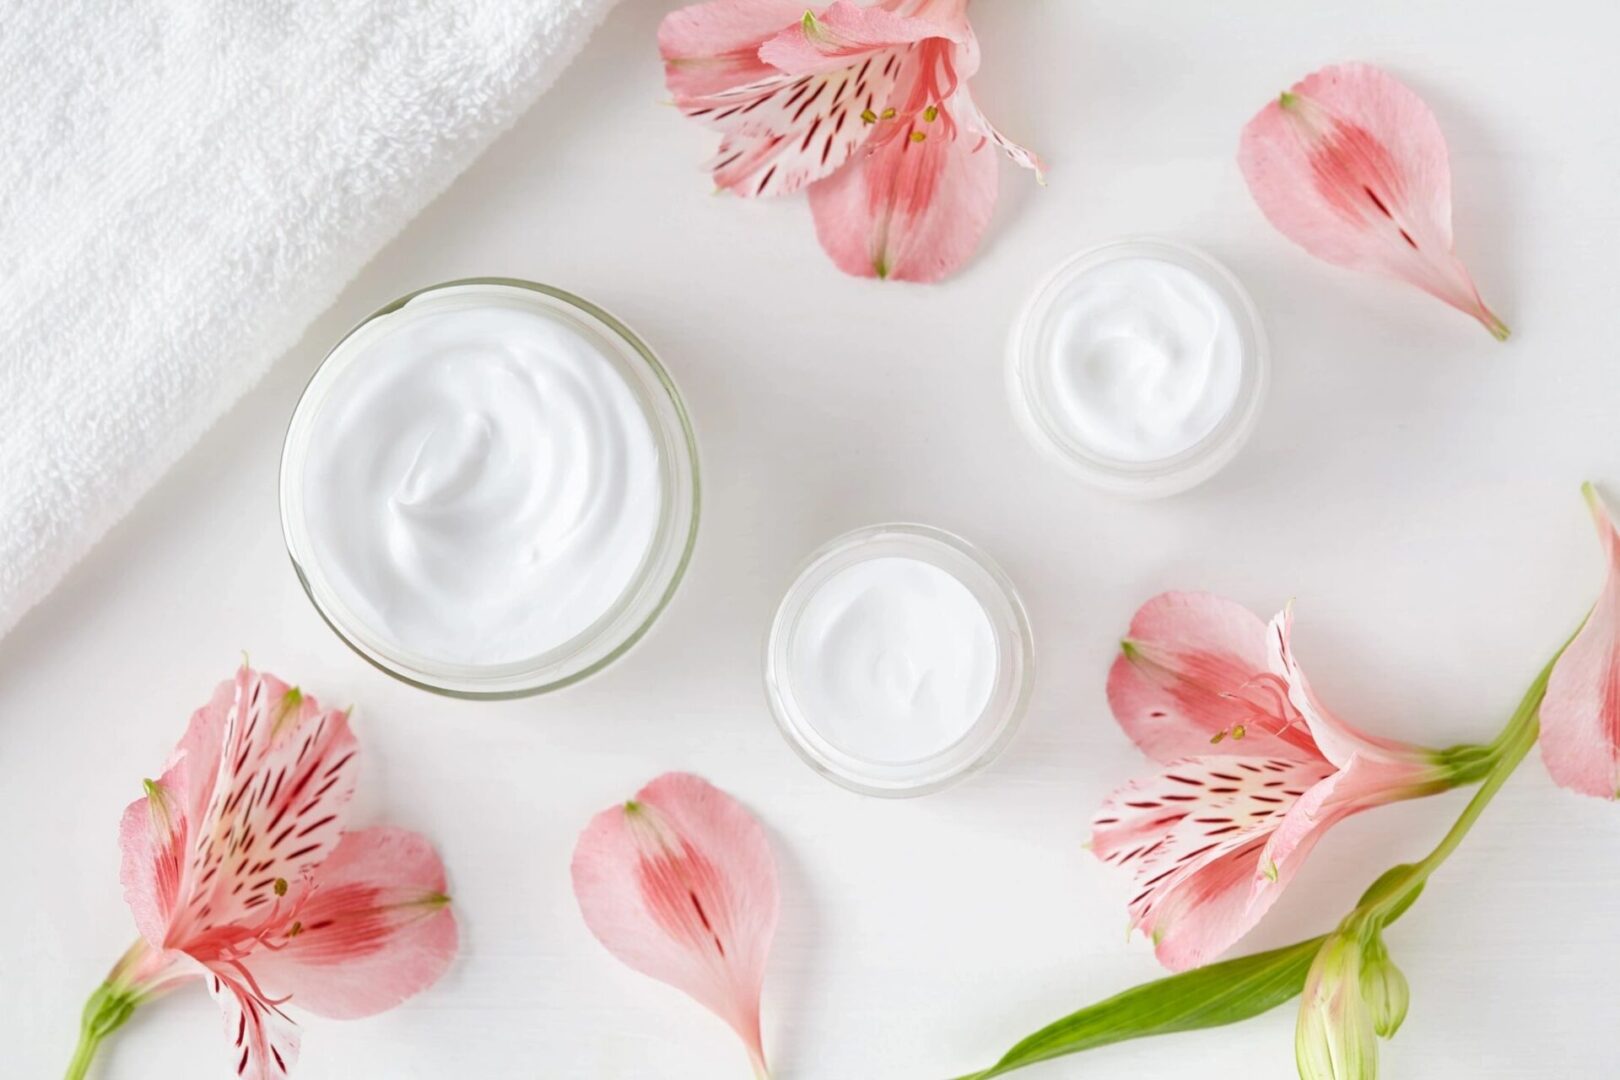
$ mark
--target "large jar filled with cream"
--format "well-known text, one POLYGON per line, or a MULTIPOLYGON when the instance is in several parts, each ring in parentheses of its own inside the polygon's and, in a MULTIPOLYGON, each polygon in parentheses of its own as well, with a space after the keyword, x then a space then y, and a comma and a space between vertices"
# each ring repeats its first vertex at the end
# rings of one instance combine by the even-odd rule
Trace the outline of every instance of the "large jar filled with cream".
POLYGON ((289 428, 281 469, 281 511, 287 545, 300 579, 323 618, 361 655, 401 679, 435 690, 475 697, 536 693, 570 684, 609 664, 641 637, 670 598, 683 573, 695 540, 699 500, 695 442, 683 403, 668 374, 645 344, 616 319, 575 295, 511 279, 473 279, 435 286, 406 296, 364 321, 331 351, 307 386, 289 428))

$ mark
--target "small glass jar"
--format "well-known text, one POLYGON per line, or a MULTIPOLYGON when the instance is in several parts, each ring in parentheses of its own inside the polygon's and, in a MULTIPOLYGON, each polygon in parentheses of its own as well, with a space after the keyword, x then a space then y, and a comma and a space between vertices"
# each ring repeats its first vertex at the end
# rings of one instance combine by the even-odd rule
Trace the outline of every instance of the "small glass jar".
POLYGON ((961 538, 937 528, 914 524, 884 524, 862 528, 837 538, 812 554, 789 587, 770 627, 765 651, 764 682, 772 714, 788 742, 813 769, 836 783, 862 794, 890 797, 914 796, 940 790, 988 764, 1007 745, 1027 706, 1034 678, 1034 648, 1027 617, 1012 582, 989 558, 961 538), (914 560, 945 572, 970 593, 988 621, 996 668, 983 704, 964 732, 950 743, 904 761, 890 754, 883 760, 860 756, 826 735, 813 712, 811 688, 799 685, 792 656, 812 601, 835 576, 869 561, 892 558, 914 560))
POLYGON ((1138 497, 1160 497, 1184 491, 1210 478, 1234 458, 1256 427, 1269 381, 1268 343, 1260 317, 1249 294, 1227 268, 1200 250, 1168 240, 1144 238, 1111 242, 1079 253, 1058 266, 1033 293, 1014 324, 1009 341, 1007 379, 1014 412, 1027 436, 1044 454, 1087 483, 1114 494, 1138 497), (1148 460, 1129 460, 1091 447, 1061 405, 1049 357, 1061 348, 1055 340, 1063 303, 1071 288, 1088 273, 1121 260, 1152 260, 1190 273, 1224 302, 1236 332, 1239 361, 1235 390, 1223 416, 1194 443, 1166 456, 1148 460))
POLYGON ((280 472, 280 505, 285 544, 300 581, 323 620, 359 655, 400 680, 428 690, 464 698, 508 698, 553 691, 595 674, 628 651, 648 630, 675 593, 694 549, 699 517, 699 479, 696 442, 687 411, 671 377, 647 345, 613 316, 578 296, 544 285, 508 278, 474 278, 433 285, 396 300, 361 322, 334 346, 315 371, 296 406, 285 441, 280 472), (471 309, 491 305, 546 317, 589 342, 622 378, 652 434, 661 505, 644 557, 615 601, 579 633, 537 655, 495 664, 448 662, 408 651, 356 613, 330 581, 311 540, 305 507, 305 462, 329 392, 347 367, 364 357, 373 364, 383 359, 366 348, 405 321, 431 314, 471 309))

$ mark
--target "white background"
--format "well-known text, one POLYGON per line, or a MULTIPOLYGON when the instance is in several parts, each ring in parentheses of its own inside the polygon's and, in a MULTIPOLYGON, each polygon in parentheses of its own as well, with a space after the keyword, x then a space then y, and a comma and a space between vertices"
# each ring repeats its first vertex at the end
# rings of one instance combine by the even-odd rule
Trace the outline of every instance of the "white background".
MULTIPOLYGON (((1129 883, 1081 850, 1089 815, 1108 789, 1147 767, 1108 716, 1102 680, 1135 605, 1169 586, 1217 589, 1266 613, 1296 596, 1300 653, 1327 701, 1362 726, 1431 744, 1487 739, 1599 590, 1603 567, 1576 488, 1590 477, 1620 496, 1620 361, 1616 341, 1619 18, 1609 3, 1109 3, 1003 0, 973 6, 986 61, 974 88, 991 117, 1049 158, 1050 188, 1008 168, 989 241, 965 273, 936 289, 842 278, 819 251, 801 198, 757 206, 714 196, 698 168, 713 140, 665 106, 653 38, 664 3, 628 0, 550 94, 338 299, 327 317, 0 647, 0 1040, 7 1077, 58 1076, 73 1046, 80 1004, 135 933, 117 885, 117 817, 242 651, 327 701, 354 704, 366 760, 355 818, 422 829, 445 854, 463 933, 463 952, 443 982, 397 1011, 366 1022, 307 1022, 299 1077, 742 1078, 747 1067, 729 1032, 677 993, 620 967, 583 929, 567 879, 573 839, 588 817, 668 768, 700 772, 744 800, 767 823, 781 866, 785 907, 765 993, 766 1039, 781 1080, 941 1079, 984 1064, 1036 1025, 1158 972, 1145 943, 1123 938, 1129 883), (274 500, 279 439, 303 380, 343 329, 406 289, 471 273, 525 276, 576 290, 622 316, 659 350, 681 385, 700 431, 706 503, 696 558, 676 600, 644 644, 598 679, 552 697, 501 704, 447 702, 390 681, 347 652, 310 609, 284 556, 274 500), (1023 590, 1038 641, 1039 685, 1022 731, 996 765, 953 791, 914 801, 876 802, 833 787, 805 769, 771 726, 760 688, 761 634, 800 557, 838 532, 888 518, 955 529, 997 558, 1023 590), (1213 483, 1165 502, 1126 504, 1082 490, 1026 446, 1003 399, 1001 349, 1016 304, 1041 274, 1075 248, 1143 232, 1204 245, 1248 283, 1271 329, 1274 391, 1250 448, 1213 483), (1452 146, 1459 250, 1516 336, 1510 346, 1415 290, 1317 264, 1265 225, 1233 163, 1239 128, 1273 93, 1334 59, 1377 60, 1410 82, 1434 107, 1452 146)), ((1384 1057, 1390 1077, 1597 1077, 1617 1074, 1615 977, 1620 957, 1620 809, 1555 790, 1532 757, 1389 940, 1414 989, 1411 1017, 1384 1057)), ((1369 813, 1336 830, 1246 948, 1281 944, 1329 928, 1382 868, 1425 851, 1462 803, 1459 794, 1369 813)), ((1046 1077, 1290 1077, 1292 1009, 1236 1027, 1111 1048, 1028 1073, 1046 1077)), ((103 1054, 102 1078, 228 1076, 215 1008, 195 986, 142 1010, 103 1054)))

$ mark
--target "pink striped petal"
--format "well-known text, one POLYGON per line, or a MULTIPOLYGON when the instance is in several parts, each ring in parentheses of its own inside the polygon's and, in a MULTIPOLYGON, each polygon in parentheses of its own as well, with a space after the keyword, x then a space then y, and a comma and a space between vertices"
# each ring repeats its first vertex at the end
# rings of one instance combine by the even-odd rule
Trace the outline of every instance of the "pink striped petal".
POLYGON ((164 949, 169 927, 183 900, 184 876, 191 827, 186 817, 184 768, 178 764, 167 770, 159 781, 147 781, 147 797, 131 802, 124 812, 120 825, 121 877, 125 897, 142 937, 156 950, 164 949))
POLYGON ((864 58, 842 68, 814 75, 782 75, 681 102, 684 112, 726 132, 716 156, 707 164, 718 187, 743 197, 767 197, 791 193, 838 170, 867 142, 873 129, 873 118, 883 111, 896 81, 904 74, 906 57, 896 49, 864 58))
POLYGON ((948 107, 941 107, 932 122, 918 114, 898 132, 809 190, 819 242, 840 269, 852 275, 932 283, 950 275, 972 256, 992 215, 998 188, 997 158, 977 139, 965 138, 956 129, 948 107))
POLYGON ((1610 513, 1595 489, 1589 483, 1583 489, 1593 516, 1608 566, 1604 587, 1585 623, 1554 666, 1540 711, 1542 758, 1551 776, 1558 784, 1580 793, 1606 799, 1620 798, 1620 539, 1610 513))
POLYGON ((207 972, 207 986, 223 1014, 225 1035, 231 1044, 230 1059, 235 1075, 242 1080, 283 1080, 297 1061, 300 1043, 297 1027, 276 1002, 268 999, 240 965, 209 965, 207 972))
POLYGON ((1137 611, 1109 676, 1107 691, 1112 712, 1124 730, 1148 756, 1160 762, 1212 753, 1212 745, 1220 744, 1246 756, 1312 760, 1321 757, 1309 732, 1289 700, 1287 684, 1269 666, 1265 623, 1239 604, 1207 593, 1168 592, 1150 599, 1137 611))
POLYGON ((1382 70, 1365 64, 1350 64, 1317 71, 1261 110, 1244 129, 1238 160, 1256 202, 1275 227, 1315 256, 1342 266, 1391 276, 1411 283, 1479 320, 1493 335, 1505 340, 1509 329, 1484 305, 1466 268, 1453 252, 1449 159, 1445 139, 1432 112, 1416 94, 1382 70))
POLYGON ((358 772, 357 743, 349 729, 347 712, 322 709, 316 701, 272 676, 243 667, 234 679, 231 703, 224 718, 219 765, 203 817, 194 828, 186 871, 186 905, 170 929, 168 943, 202 956, 215 934, 233 935, 237 926, 270 920, 297 903, 314 871, 338 843, 358 772))
MULTIPOLYGON (((1300 798, 1335 772, 1326 762, 1222 756, 1174 761, 1161 775, 1127 784, 1107 800, 1093 822, 1092 850, 1107 863, 1131 867, 1139 891, 1128 904, 1133 926, 1149 934, 1161 964, 1178 971, 1205 963, 1227 950, 1262 918, 1287 880, 1283 878, 1266 891, 1254 886, 1265 844, 1300 798)), ((1291 875, 1304 853, 1285 868, 1291 875)))
POLYGON ((777 72, 758 57, 761 46, 785 27, 795 24, 805 13, 805 5, 797 0, 715 0, 674 10, 660 24, 658 35, 659 48, 665 64, 666 82, 671 92, 680 97, 702 95, 773 76, 777 72))
POLYGON ((671 772, 646 785, 632 801, 600 813, 582 833, 571 864, 575 893, 587 925, 602 944, 627 966, 686 992, 729 1024, 743 1040, 758 1074, 766 1074, 760 1027, 760 1001, 766 962, 778 915, 779 899, 775 866, 764 831, 753 817, 731 798, 698 777, 671 772))
POLYGON ((372 1015, 395 1006, 434 983, 445 972, 457 950, 458 928, 450 908, 443 865, 432 845, 422 836, 402 829, 377 827, 347 833, 319 869, 319 886, 297 910, 295 918, 272 935, 271 948, 252 957, 251 967, 260 982, 295 1006, 333 1019, 349 1019, 372 1015))

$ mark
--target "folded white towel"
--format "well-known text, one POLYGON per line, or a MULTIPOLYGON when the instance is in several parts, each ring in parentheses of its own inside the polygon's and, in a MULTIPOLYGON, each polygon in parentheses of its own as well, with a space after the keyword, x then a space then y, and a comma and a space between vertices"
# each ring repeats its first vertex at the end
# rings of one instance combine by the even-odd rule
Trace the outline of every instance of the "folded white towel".
POLYGON ((362 265, 537 97, 579 48, 612 0, 212 0, 0 0, 0 635, 6 632, 318 315, 362 265))

